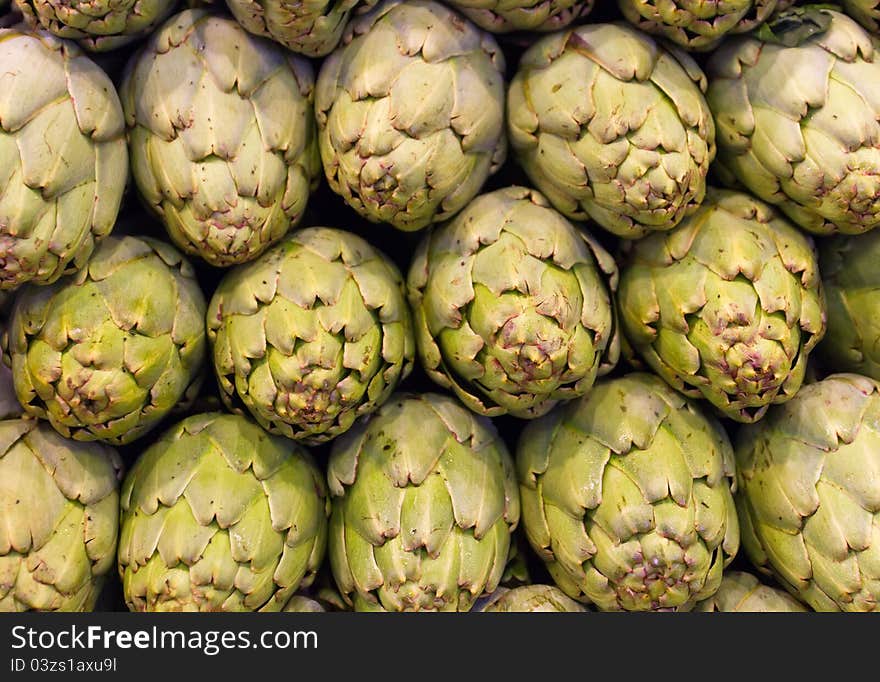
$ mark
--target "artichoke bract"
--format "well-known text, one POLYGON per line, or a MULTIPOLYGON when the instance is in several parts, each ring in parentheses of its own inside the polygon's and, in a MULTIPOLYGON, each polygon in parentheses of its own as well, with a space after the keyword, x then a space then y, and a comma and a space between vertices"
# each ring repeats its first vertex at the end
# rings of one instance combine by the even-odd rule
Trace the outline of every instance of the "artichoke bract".
POLYGON ((624 17, 642 31, 669 40, 686 49, 694 51, 707 51, 715 48, 725 36, 752 31, 763 23, 784 4, 790 4, 790 0, 732 0, 728 2, 708 2, 704 0, 675 0, 668 2, 661 0, 618 0, 618 5, 624 17))
POLYGON ((807 608, 787 592, 764 584, 752 574, 741 571, 729 571, 724 573, 720 587, 712 597, 697 604, 693 611, 730 613, 735 612, 808 612, 807 608))
POLYGON ((654 375, 636 373, 597 383, 588 395, 560 406, 542 418, 529 423, 520 436, 516 454, 524 528, 528 540, 560 588, 572 598, 593 603, 600 609, 635 611, 684 609, 712 595, 719 587, 723 571, 739 549, 739 529, 732 493, 735 486, 733 449, 721 425, 654 375))
POLYGON ((621 328, 630 344, 658 375, 691 398, 707 398, 723 415, 740 422, 756 421, 764 415, 769 405, 789 400, 802 385, 809 355, 826 331, 826 315, 814 243, 769 205, 741 192, 711 189, 700 208, 670 232, 656 233, 631 244, 627 257, 621 261, 619 304, 621 328))
POLYGON ((369 13, 351 20, 339 49, 324 60, 318 76, 315 104, 321 158, 330 187, 361 215, 371 221, 389 223, 400 230, 413 231, 452 216, 477 195, 485 181, 503 162, 507 153, 504 131, 504 57, 494 38, 448 8, 430 0, 387 0, 369 13))
POLYGON ((820 241, 819 262, 827 308, 827 332, 815 351, 836 372, 852 372, 880 380, 880 273, 877 266, 880 261, 880 229, 861 235, 838 235, 820 241))
POLYGON ((480 27, 493 33, 507 33, 517 31, 549 32, 564 28, 576 20, 587 15, 593 8, 594 0, 448 0, 446 1, 480 27))
POLYGON ((773 574, 786 588, 817 611, 877 611, 880 598, 880 540, 876 531, 880 518, 880 383, 857 374, 836 374, 803 387, 791 401, 773 408, 761 422, 741 428, 736 445, 738 489, 736 499, 742 531, 742 543, 748 558, 763 572, 773 574))
POLYGON ((547 412, 558 402, 586 394, 598 376, 612 370, 619 357, 619 344, 611 295, 617 284, 617 270, 613 258, 591 237, 554 210, 540 193, 521 187, 511 187, 479 196, 451 221, 431 230, 419 245, 409 271, 408 288, 415 319, 417 345, 423 367, 437 384, 452 389, 468 408, 491 417, 507 413, 520 418, 534 418, 547 412))
POLYGON ((542 38, 524 53, 507 96, 507 125, 511 146, 529 178, 560 212, 577 221, 591 218, 604 228, 623 238, 637 238, 655 230, 668 230, 697 208, 705 195, 707 171, 715 153, 714 124, 703 94, 705 79, 697 64, 684 53, 675 56, 647 36, 623 24, 595 24, 581 26, 542 38))
POLYGON ((586 612, 586 607, 568 597, 556 586, 536 584, 517 587, 512 589, 499 588, 487 598, 477 603, 473 610, 480 612, 586 612))
POLYGON ((31 419, 6 419, 0 422, 0 611, 92 611, 106 576, 115 565, 119 514, 119 480, 122 474, 122 462, 115 450, 103 444, 75 442, 61 437, 46 423, 31 419))
POLYGON ((357 417, 369 413, 382 404, 412 369, 415 349, 411 319, 401 276, 394 264, 360 237, 338 229, 315 227, 294 232, 255 261, 231 270, 221 281, 209 305, 207 331, 222 397, 230 408, 245 407, 262 426, 271 432, 312 443, 324 442, 349 429, 357 417))
POLYGON ((29 25, 42 28, 61 38, 73 40, 88 51, 101 52, 121 47, 148 34, 173 11, 177 0, 15 0, 15 4, 29 25))
POLYGON ((216 266, 228 266, 255 258, 299 222, 320 172, 312 107, 314 76, 310 63, 266 39, 250 35, 232 19, 203 10, 187 10, 170 18, 128 64, 120 92, 129 131, 133 176, 146 204, 162 219, 171 239, 183 250, 216 266))
POLYGON ((226 0, 227 6, 240 24, 251 33, 270 38, 294 52, 311 57, 322 57, 332 52, 339 43, 352 13, 365 11, 375 5, 378 0, 226 0))
POLYGON ((194 398, 200 385, 206 352, 205 331, 206 304, 190 264, 170 245, 145 237, 111 236, 102 241, 85 267, 76 274, 44 287, 26 287, 17 294, 9 326, 2 342, 11 362, 16 393, 27 414, 49 420, 60 434, 80 441, 100 440, 121 445, 143 436, 177 405, 194 398))
POLYGON ((431 393, 416 395, 398 393, 372 415, 363 419, 333 443, 327 475, 333 499, 329 533, 329 563, 342 596, 359 611, 468 611, 482 593, 495 591, 504 572, 512 533, 519 521, 519 499, 511 455, 488 418, 477 416, 449 397, 431 393))
POLYGON ((299 588, 310 585, 325 554, 329 508, 324 481, 311 456, 292 440, 270 435, 241 415, 206 413, 188 417, 171 428, 141 454, 122 485, 118 565, 126 603, 131 611, 282 611, 299 588))
POLYGON ((116 221, 128 175, 128 160, 123 113, 116 90, 107 75, 77 48, 45 32, 23 33, 19 29, 0 29, 0 221, 0 290, 12 290, 27 282, 47 284, 84 266, 98 241, 111 231, 116 221))
POLYGON ((880 80, 880 62, 873 38, 849 17, 830 9, 812 7, 787 9, 752 35, 729 40, 714 53, 707 64, 709 83, 707 95, 718 131, 718 176, 731 187, 739 183, 761 199, 779 207, 801 228, 818 234, 866 232, 880 224, 880 96, 873 84, 880 80))

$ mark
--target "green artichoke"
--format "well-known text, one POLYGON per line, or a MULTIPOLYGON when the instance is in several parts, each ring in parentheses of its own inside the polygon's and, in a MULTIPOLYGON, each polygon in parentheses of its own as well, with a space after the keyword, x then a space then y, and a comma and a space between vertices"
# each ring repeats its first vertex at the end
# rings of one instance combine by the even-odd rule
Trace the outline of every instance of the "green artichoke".
POLYGON ((435 383, 453 390, 467 407, 490 417, 507 413, 520 418, 533 418, 546 413, 558 402, 586 394, 598 376, 611 370, 618 360, 619 345, 611 296, 618 282, 614 259, 590 236, 552 209, 540 193, 521 187, 510 187, 479 196, 451 221, 429 232, 416 251, 408 277, 409 299, 414 312, 417 343, 422 364, 435 383))
POLYGON ((120 206, 129 171, 123 112, 111 80, 76 47, 44 32, 24 33, 17 29, 0 29, 0 220, 0 290, 12 290, 29 281, 45 285, 84 266, 97 241, 112 231, 120 206))
POLYGON ((511 457, 491 422, 467 410, 451 398, 437 394, 408 395, 398 393, 372 415, 360 421, 333 443, 327 474, 333 500, 329 534, 330 567, 344 598, 359 611, 469 611, 479 595, 496 590, 505 569, 512 533, 519 521, 519 499, 511 457))
POLYGON ((724 570, 739 550, 739 529, 731 491, 735 488, 733 450, 721 425, 653 375, 637 373, 597 383, 589 394, 558 408, 525 426, 517 447, 517 466, 525 534, 560 588, 572 598, 593 602, 599 609, 632 611, 686 609, 716 592, 724 570))
POLYGON ((243 416, 211 413, 188 417, 167 431, 141 454, 123 483, 121 495, 121 525, 118 560, 126 604, 134 611, 282 611, 296 591, 312 582, 325 554, 329 505, 322 476, 308 452, 287 438, 271 436, 243 416))
POLYGON ((751 31, 765 22, 782 5, 787 5, 791 2, 776 0, 733 0, 726 2, 699 0, 675 0, 668 2, 661 0, 618 0, 618 5, 624 17, 642 31, 664 38, 688 50, 703 51, 714 49, 726 35, 740 34, 751 31))
POLYGON ((705 397, 725 416, 741 422, 757 421, 765 414, 769 405, 789 400, 802 385, 809 355, 826 331, 825 307, 813 243, 770 206, 744 193, 710 189, 702 206, 670 232, 656 233, 632 244, 626 259, 621 262, 619 305, 621 327, 630 344, 659 376, 691 398, 705 397))
POLYGON ((586 612, 585 607, 567 596, 555 586, 536 584, 517 587, 512 589, 500 588, 484 601, 477 604, 473 610, 481 612, 586 612))
POLYGON ((594 0, 448 0, 446 1, 480 27, 493 33, 506 33, 516 31, 524 31, 547 32, 559 30, 590 13, 594 4, 594 0))
POLYGON ((694 610, 698 612, 808 612, 807 608, 785 591, 771 587, 762 583, 752 574, 740 571, 724 572, 720 588, 712 597, 697 604, 694 610))
POLYGON ((16 5, 30 26, 42 28, 61 38, 74 40, 84 49, 95 52, 101 52, 121 47, 150 33, 173 11, 177 0, 15 0, 16 5))
POLYGON ((705 194, 707 169, 715 154, 714 125, 703 92, 706 80, 696 63, 684 53, 672 53, 661 48, 649 37, 623 24, 592 24, 543 37, 524 53, 508 92, 507 122, 511 145, 526 174, 560 212, 577 221, 591 218, 604 228, 624 238, 637 238, 655 230, 669 230, 699 206, 705 194))
POLYGON ((368 11, 378 0, 226 0, 228 7, 239 23, 251 33, 273 39, 290 50, 311 57, 322 57, 333 51, 342 39, 342 35, 352 13, 368 11))
POLYGON ((819 264, 827 305, 828 329, 817 349, 817 353, 837 372, 855 372, 880 381, 880 273, 877 268, 880 257, 880 229, 861 235, 838 235, 820 241, 819 264))
POLYGON ((270 41, 250 35, 233 20, 204 10, 186 10, 169 19, 129 64, 120 90, 129 133, 134 178, 146 203, 162 218, 172 240, 182 249, 216 266, 226 266, 254 259, 298 223, 321 173, 312 110, 314 79, 312 65, 270 41))
POLYGON ((773 408, 761 422, 741 428, 736 445, 738 489, 736 499, 742 530, 742 541, 748 557, 762 572, 774 574, 786 588, 817 611, 877 611, 880 598, 880 467, 880 383, 856 374, 836 374, 816 383, 805 385, 791 401, 773 408))
POLYGON ((62 438, 45 423, 30 419, 6 419, 0 422, 0 612, 36 611, 92 611, 106 575, 114 567, 118 529, 119 482, 122 466, 121 459, 111 447, 96 443, 79 443, 62 438))
POLYGON ((452 216, 469 202, 506 158, 506 139, 504 135, 504 57, 494 38, 447 8, 430 0, 387 0, 370 13, 353 19, 346 31, 341 47, 324 61, 318 76, 315 100, 321 158, 330 187, 361 215, 373 222, 386 222, 401 230, 414 231, 452 216))
POLYGON ((190 264, 172 246, 144 237, 113 237, 104 238, 85 267, 76 274, 45 287, 26 287, 17 295, 10 323, 3 340, 13 371, 16 394, 28 414, 49 420, 62 436, 86 441, 99 440, 114 444, 129 443, 152 429, 173 407, 197 394, 205 357, 205 302, 190 264))
POLYGON ((880 224, 880 98, 873 83, 880 81, 880 66, 872 37, 849 17, 826 8, 788 9, 751 36, 732 39, 719 48, 708 61, 709 85, 707 96, 718 130, 718 169, 721 180, 732 186, 740 182, 757 197, 777 206, 802 228, 818 234, 866 232, 880 224))
POLYGON ((220 283, 209 305, 207 333, 213 352, 214 365, 224 401, 231 408, 245 407, 267 431, 312 443, 325 442, 347 430, 358 416, 370 413, 383 403, 412 369, 415 352, 411 319, 401 276, 394 264, 360 237, 341 230, 320 227, 296 231, 253 262, 233 269, 220 283))

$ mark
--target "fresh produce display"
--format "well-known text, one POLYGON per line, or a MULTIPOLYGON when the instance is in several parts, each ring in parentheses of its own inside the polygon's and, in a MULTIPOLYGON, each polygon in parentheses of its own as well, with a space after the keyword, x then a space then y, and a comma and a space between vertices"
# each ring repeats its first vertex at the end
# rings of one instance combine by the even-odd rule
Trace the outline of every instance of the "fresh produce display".
POLYGON ((618 361, 619 346, 611 295, 618 281, 614 260, 588 233, 581 231, 550 207, 543 195, 523 187, 512 187, 479 196, 451 221, 426 234, 414 256, 408 279, 409 294, 415 317, 418 348, 423 367, 438 384, 453 391, 468 408, 490 417, 507 413, 526 419, 543 415, 558 402, 582 395, 590 389, 598 374, 608 373, 618 361))
POLYGON ((591 219, 616 235, 634 239, 655 230, 669 230, 699 206, 704 196, 709 165, 715 154, 715 128, 704 94, 705 78, 697 63, 683 53, 673 53, 660 47, 652 38, 622 24, 588 24, 542 38, 524 53, 507 96, 507 119, 511 148, 530 179, 558 210, 575 220, 591 219))
POLYGON ((503 588, 498 589, 482 603, 476 605, 473 610, 483 612, 585 612, 587 608, 567 596, 558 588, 550 585, 532 584, 511 589, 503 588))
POLYGON ((880 611, 880 462, 880 274, 880 0, 845 0, 825 6, 792 0, 615 0, 0 0, 0 435, 0 611, 234 611, 294 613, 440 611, 466 613, 880 611))
POLYGON ((350 206, 371 222, 383 222, 405 231, 414 231, 450 217, 464 207, 506 158, 506 138, 504 134, 504 56, 494 38, 448 8, 431 0, 386 0, 368 14, 352 19, 340 47, 323 62, 318 76, 315 103, 321 157, 329 186, 350 206))
POLYGON ((513 531, 519 522, 520 506, 512 458, 489 419, 473 414, 450 397, 432 393, 413 395, 398 393, 374 413, 334 441, 328 465, 327 479, 333 500, 329 534, 329 561, 343 597, 359 611, 468 611, 482 593, 495 591, 504 572, 513 531))
POLYGON ((123 462, 110 446, 98 443, 81 443, 62 438, 47 423, 5 415, 0 424, 0 612, 38 611, 91 611, 107 575, 115 566, 119 512, 119 482, 123 462))
POLYGON ((880 97, 874 84, 880 80, 880 53, 875 50, 875 39, 852 19, 827 7, 806 6, 787 9, 752 35, 731 39, 710 56, 707 67, 709 82, 707 96, 717 129, 719 175, 729 184, 740 184, 765 201, 779 206, 799 227, 818 234, 867 232, 880 224, 880 97))
POLYGON ((194 398, 200 386, 206 353, 205 328, 205 301, 189 262, 172 246, 150 238, 112 235, 102 241, 84 268, 75 274, 44 287, 29 286, 17 294, 8 329, 4 335, 4 346, 10 357, 15 391, 26 413, 48 420, 61 435, 78 440, 99 440, 118 445, 131 442, 147 433, 180 402, 194 398))
POLYGON ((314 443, 327 441, 349 429, 358 416, 369 414, 387 400, 401 379, 411 372, 415 347, 411 320, 401 275, 390 261, 361 238, 342 230, 327 228, 305 228, 294 233, 253 262, 231 270, 219 285, 208 309, 208 334, 222 397, 230 408, 242 404, 267 431, 314 443))
POLYGON ((73 40, 88 51, 101 52, 118 48, 144 36, 153 30, 174 10, 177 0, 15 0, 15 5, 30 25, 42 28, 61 38, 73 40))
POLYGON ((668 3, 661 0, 618 0, 619 7, 625 18, 643 31, 666 39, 688 50, 705 51, 716 47, 725 36, 753 31, 784 5, 791 4, 790 0, 735 0, 719 3, 700 0, 674 0, 668 3))
POLYGON ((480 27, 493 33, 504 33, 524 31, 549 32, 564 28, 573 22, 588 15, 592 9, 595 0, 446 0, 451 5, 480 27))
POLYGON ((762 422, 742 428, 736 446, 738 488, 737 498, 743 546, 751 561, 763 572, 774 574, 787 589, 817 611, 880 611, 880 545, 875 528, 880 520, 880 482, 877 475, 880 465, 880 383, 856 374, 835 374, 815 383, 805 385, 789 403, 772 408, 762 422))
POLYGON ((816 350, 828 366, 839 372, 856 372, 880 381, 880 274, 876 265, 880 262, 880 230, 860 235, 837 235, 823 241, 818 259, 827 303, 828 331, 816 350))
POLYGON ((594 604, 601 610, 635 611, 685 609, 717 592, 724 571, 739 549, 739 528, 732 495, 735 474, 733 449, 721 425, 653 375, 635 373, 598 383, 591 392, 528 424, 522 431, 516 455, 524 528, 534 550, 544 561, 557 584, 568 596, 594 604))
POLYGON ((783 590, 761 583, 759 579, 752 574, 741 571, 726 571, 718 590, 712 597, 697 604, 694 610, 701 612, 804 612, 808 610, 804 605, 783 590))
POLYGON ((0 289, 13 290, 28 281, 43 285, 84 266, 97 242, 111 232, 119 212, 128 173, 128 161, 123 114, 119 99, 109 77, 75 46, 44 32, 25 33, 20 28, 0 29, 0 221, 0 289))
POLYGON ((120 92, 127 123, 133 175, 143 200, 163 221, 170 237, 178 247, 219 267, 252 260, 299 222, 320 172, 313 113, 314 73, 311 64, 268 40, 252 36, 231 19, 208 10, 184 10, 164 23, 129 63, 120 92))
POLYGON ((632 244, 621 266, 619 301, 621 327, 631 345, 657 374, 690 397, 704 397, 726 416, 737 421, 750 422, 761 419, 770 404, 784 402, 796 394, 803 381, 809 355, 825 332, 825 311, 816 256, 811 238, 802 234, 772 207, 741 192, 710 189, 702 206, 671 231, 653 234, 632 244))
POLYGON ((332 52, 339 43, 349 18, 356 12, 364 12, 376 4, 377 0, 312 0, 305 2, 294 0, 226 0, 229 9, 240 24, 251 33, 273 39, 291 51, 311 57, 322 57, 332 52))
POLYGON ((324 481, 311 456, 292 440, 268 434, 243 416, 209 413, 190 416, 163 433, 139 458, 125 479, 121 492, 121 514, 118 565, 127 604, 132 611, 281 611, 300 586, 309 586, 322 562, 326 548, 328 504, 324 481))

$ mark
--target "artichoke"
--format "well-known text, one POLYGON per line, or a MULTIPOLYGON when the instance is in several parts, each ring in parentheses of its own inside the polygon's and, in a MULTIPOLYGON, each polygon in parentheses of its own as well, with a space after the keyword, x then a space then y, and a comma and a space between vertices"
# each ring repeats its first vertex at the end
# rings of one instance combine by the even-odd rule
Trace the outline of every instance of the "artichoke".
POLYGON ((705 194, 707 169, 715 154, 714 125, 703 92, 706 80, 696 63, 684 53, 676 55, 659 47, 651 38, 623 24, 592 24, 543 37, 524 53, 508 92, 507 122, 511 146, 527 175, 559 211, 576 221, 591 218, 604 228, 624 238, 637 238, 655 230, 669 230, 699 206, 705 194))
POLYGON ((430 0, 387 0, 371 12, 352 21, 345 33, 342 46, 324 61, 318 77, 315 100, 321 158, 330 187, 370 222, 386 222, 401 230, 414 231, 452 216, 469 202, 506 158, 506 139, 504 135, 504 57, 495 40, 450 9, 430 0))
POLYGON ((507 413, 520 418, 533 418, 546 413, 557 403, 587 393, 598 375, 608 372, 618 362, 619 346, 611 295, 618 281, 614 259, 594 240, 551 208, 540 193, 521 187, 510 187, 479 196, 451 221, 429 232, 416 251, 408 277, 409 295, 415 318, 418 349, 423 367, 437 384, 452 389, 468 408, 490 417, 507 413))
POLYGON ((674 0, 668 3, 661 0, 618 0, 618 5, 624 17, 642 31, 664 38, 688 50, 703 51, 714 49, 726 35, 740 34, 751 31, 765 22, 780 6, 790 4, 790 0, 733 0, 729 2, 720 2, 701 0, 674 0))
POLYGON ((376 4, 377 0, 271 0, 226 0, 228 7, 239 23, 251 33, 273 39, 291 51, 312 57, 323 57, 333 51, 341 40, 343 32, 353 12, 364 12, 376 4))
POLYGON ((793 397, 803 382, 809 354, 825 333, 825 307, 813 243, 768 205, 744 193, 711 189, 701 207, 670 232, 656 233, 634 243, 621 267, 619 304, 621 327, 628 341, 652 369, 674 387, 692 398, 705 397, 725 416, 743 423, 761 419, 770 404, 783 402, 793 397))
POLYGON ((103 444, 74 442, 61 437, 45 423, 30 419, 6 419, 0 422, 0 611, 92 611, 106 576, 115 563, 118 526, 119 480, 123 463, 114 449, 103 444))
POLYGON ((470 412, 448 397, 431 393, 412 395, 397 393, 374 414, 363 419, 333 443, 327 474, 333 500, 329 534, 329 564, 344 599, 359 611, 469 611, 480 594, 495 591, 503 575, 513 532, 519 521, 519 500, 511 457, 491 422, 470 412))
POLYGON ((121 104, 110 79, 74 45, 62 41, 45 32, 24 33, 17 29, 0 29, 0 221, 0 290, 12 290, 29 281, 39 284, 49 283, 84 266, 97 241, 111 232, 120 207, 129 169, 121 104))
POLYGON ((193 415, 173 426, 141 454, 124 481, 121 494, 121 523, 118 563, 126 604, 134 611, 282 611, 299 587, 311 584, 325 554, 329 506, 322 477, 308 452, 289 439, 271 436, 243 416, 213 413, 193 415))
POLYGON ((176 0, 15 0, 16 5, 30 26, 42 28, 61 38, 77 41, 80 46, 89 51, 101 52, 121 47, 150 33, 173 11, 176 0))
POLYGON ((516 31, 524 31, 547 32, 562 29, 578 19, 587 15, 593 8, 594 0, 446 0, 454 7, 480 27, 493 33, 506 33, 516 31))
POLYGON ((880 274, 876 268, 880 258, 880 229, 861 235, 837 235, 821 241, 819 253, 819 266, 826 298, 828 326, 826 334, 817 348, 817 352, 836 372, 855 372, 880 381, 880 274))
POLYGON ((739 550, 739 528, 731 490, 735 489, 733 449, 721 425, 653 375, 637 373, 598 383, 588 395, 561 406, 525 427, 517 445, 517 466, 525 534, 560 588, 572 598, 593 603, 601 610, 685 610, 717 591, 723 571, 739 550))
POLYGON ((740 183, 759 198, 776 205, 803 229, 819 234, 865 232, 880 224, 880 95, 873 84, 880 81, 880 59, 870 35, 846 15, 824 8, 813 7, 788 9, 751 36, 732 39, 719 48, 708 61, 709 85, 707 96, 718 130, 718 176, 729 185, 740 183))
POLYGON ((481 612, 586 612, 585 607, 567 596, 555 586, 536 584, 517 587, 512 589, 500 588, 487 598, 476 604, 473 610, 481 612))
POLYGON ((86 266, 76 274, 45 287, 26 287, 18 293, 3 343, 11 362, 16 394, 28 414, 49 420, 62 436, 80 440, 100 440, 114 444, 126 444, 148 433, 176 404, 194 397, 198 390, 205 357, 205 302, 190 265, 172 246, 144 237, 113 237, 103 239, 86 266))
POLYGON ((172 240, 183 250, 219 267, 253 260, 298 223, 320 172, 312 108, 314 79, 312 65, 270 41, 250 35, 234 21, 205 10, 186 10, 168 20, 129 64, 120 90, 129 132, 134 179, 146 203, 161 217, 172 240))
POLYGON ((700 612, 807 612, 808 609, 786 592, 761 583, 754 575, 741 571, 724 572, 720 588, 712 597, 697 604, 694 610, 700 612))
POLYGON ((877 611, 880 598, 880 540, 876 529, 880 526, 880 383, 856 374, 836 374, 802 388, 791 401, 773 408, 761 422, 741 428, 736 445, 738 489, 736 499, 746 554, 762 572, 775 575, 788 590, 817 611, 877 611))
POLYGON ((220 283, 209 305, 207 330, 222 396, 229 408, 244 406, 267 431, 312 443, 324 442, 346 431, 358 416, 370 413, 383 403, 412 369, 415 343, 402 279, 395 265, 361 238, 341 230, 320 227, 296 231, 253 262, 231 270, 220 283))

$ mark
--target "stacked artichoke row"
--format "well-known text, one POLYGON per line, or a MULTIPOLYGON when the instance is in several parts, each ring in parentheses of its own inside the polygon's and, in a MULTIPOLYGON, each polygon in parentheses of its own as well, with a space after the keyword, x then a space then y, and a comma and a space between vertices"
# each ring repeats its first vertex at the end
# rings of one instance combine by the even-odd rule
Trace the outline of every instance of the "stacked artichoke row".
POLYGON ((750 611, 879 611, 880 585, 880 15, 871 4, 813 5, 782 0, 584 2, 579 0, 348 0, 227 0, 226 5, 148 1, 0 0, 0 551, 0 611, 750 611))

